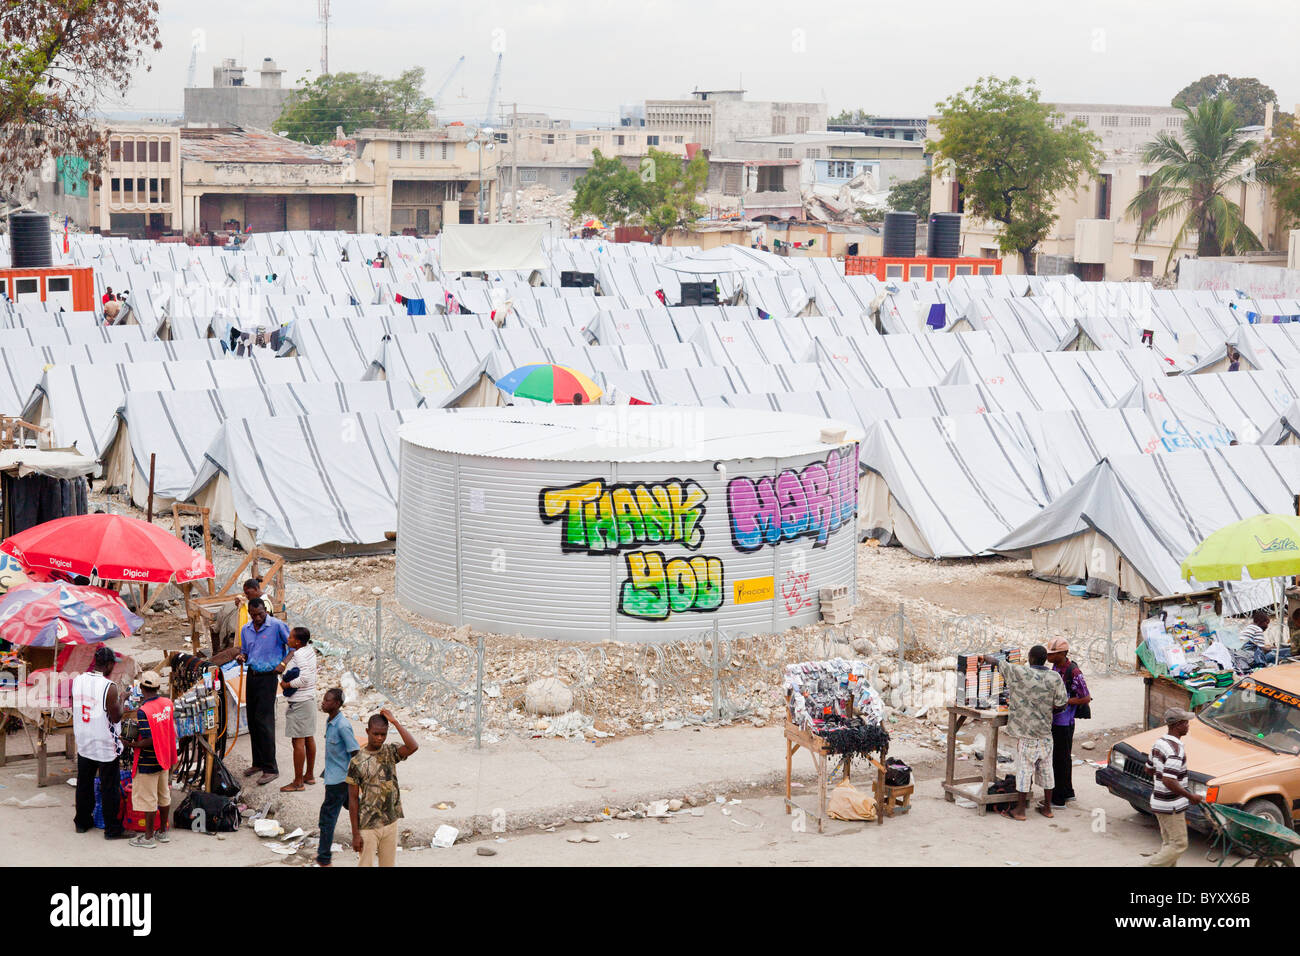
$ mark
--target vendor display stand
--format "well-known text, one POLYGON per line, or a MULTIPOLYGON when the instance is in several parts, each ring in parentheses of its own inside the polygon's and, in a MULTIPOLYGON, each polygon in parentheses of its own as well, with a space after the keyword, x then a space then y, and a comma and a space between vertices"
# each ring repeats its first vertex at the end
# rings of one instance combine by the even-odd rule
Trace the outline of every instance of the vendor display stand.
MULTIPOLYGON (((1219 697, 1228 688, 1209 688, 1194 690, 1165 675, 1155 673, 1144 663, 1140 653, 1136 656, 1135 671, 1144 678, 1143 727, 1148 730, 1163 725, 1163 715, 1170 707, 1196 712, 1219 697)), ((1135 646, 1140 650, 1143 646, 1142 622, 1160 613, 1163 608, 1173 605, 1192 605, 1208 601, 1213 601, 1216 614, 1222 614, 1222 589, 1217 587, 1183 594, 1143 598, 1139 599, 1138 628, 1135 646)))
MULTIPOLYGON (((785 722, 786 760, 786 776, 785 809, 787 816, 795 808, 816 818, 819 833, 823 832, 827 813, 828 782, 830 757, 835 756, 826 752, 824 740, 811 732, 801 729, 789 719, 787 703, 787 716, 785 722), (801 747, 808 751, 812 756, 817 774, 818 796, 817 813, 811 813, 798 805, 792 798, 792 772, 793 755, 801 747)), ((850 779, 851 755, 842 755, 840 766, 846 781, 850 779)), ((877 819, 881 809, 877 806, 877 819)))
MULTIPOLYGON (((75 732, 71 720, 71 682, 77 675, 89 670, 94 651, 94 645, 78 645, 72 649, 61 670, 54 670, 56 663, 55 650, 51 648, 20 647, 16 649, 23 664, 30 694, 35 689, 30 682, 31 675, 41 670, 52 674, 52 691, 29 701, 31 707, 0 707, 0 768, 10 761, 35 759, 37 767, 37 786, 44 788, 52 782, 48 767, 49 739, 63 736, 63 749, 52 754, 70 761, 76 758, 75 732), (4 729, 11 715, 22 722, 31 753, 7 754, 7 734, 4 729), (38 710, 33 740, 31 721, 24 713, 30 714, 33 709, 38 710), (59 719, 64 712, 69 719, 59 719), (62 700, 65 692, 70 696, 62 700)), ((135 663, 130 657, 120 656, 110 678, 119 684, 129 681, 135 672, 135 663)), ((23 686, 15 687, 16 698, 24 693, 23 686)), ((54 783, 64 775, 57 774, 54 783)))
MULTIPOLYGON (((219 738, 223 730, 220 718, 222 709, 221 698, 226 692, 220 671, 204 664, 182 675, 173 665, 169 685, 169 696, 172 701, 177 720, 177 743, 184 757, 187 740, 192 740, 195 750, 189 752, 189 765, 173 773, 173 779, 188 784, 185 789, 195 789, 200 779, 204 792, 211 792, 219 738), (200 697, 210 701, 211 714, 207 714, 204 708, 189 707, 186 698, 188 693, 197 687, 200 697), (211 693, 204 697, 201 686, 208 670, 214 670, 211 693), (195 759, 202 761, 202 771, 198 774, 195 759)), ((179 655, 173 654, 168 659, 175 662, 179 655)))
POLYGON ((1019 799, 1017 793, 989 794, 989 785, 996 779, 999 729, 1008 723, 1008 713, 995 710, 981 710, 964 706, 951 705, 947 709, 949 714, 944 781, 942 785, 947 802, 955 802, 958 796, 975 802, 978 814, 984 814, 990 805, 1013 803, 1019 799), (956 759, 957 733, 969 721, 973 722, 984 735, 986 743, 979 774, 956 778, 956 759), (977 782, 981 785, 979 794, 971 795, 960 787, 977 782))

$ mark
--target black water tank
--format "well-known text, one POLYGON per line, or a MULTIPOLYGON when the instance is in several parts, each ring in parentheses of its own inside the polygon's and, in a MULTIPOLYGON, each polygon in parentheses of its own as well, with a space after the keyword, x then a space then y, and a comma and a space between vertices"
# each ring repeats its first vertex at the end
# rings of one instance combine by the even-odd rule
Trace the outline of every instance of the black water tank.
POLYGON ((934 258, 960 258, 960 239, 961 213, 932 213, 929 218, 927 240, 927 256, 934 258))
POLYGON ((19 211, 10 214, 8 219, 11 251, 11 267, 16 268, 47 268, 53 266, 53 249, 49 216, 31 211, 19 211))
POLYGON ((883 257, 916 257, 916 247, 917 215, 910 212, 887 212, 884 218, 883 257))

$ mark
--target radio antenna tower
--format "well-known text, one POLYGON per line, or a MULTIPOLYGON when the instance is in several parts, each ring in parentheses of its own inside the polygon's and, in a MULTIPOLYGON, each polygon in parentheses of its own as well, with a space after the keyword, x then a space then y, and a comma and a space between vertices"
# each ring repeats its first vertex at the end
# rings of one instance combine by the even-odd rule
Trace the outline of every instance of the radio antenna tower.
POLYGON ((328 75, 328 25, 330 13, 330 0, 318 0, 319 18, 321 30, 320 76, 328 75))

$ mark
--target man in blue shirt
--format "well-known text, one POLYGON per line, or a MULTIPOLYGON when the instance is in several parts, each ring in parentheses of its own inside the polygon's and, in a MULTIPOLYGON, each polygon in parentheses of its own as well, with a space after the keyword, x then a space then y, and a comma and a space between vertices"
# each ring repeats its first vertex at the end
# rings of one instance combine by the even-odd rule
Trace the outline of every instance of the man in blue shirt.
POLYGON ((288 626, 281 621, 269 615, 262 599, 254 598, 248 602, 249 623, 241 630, 239 662, 246 663, 245 689, 252 762, 245 775, 249 776, 260 771, 259 785, 265 785, 278 776, 275 748, 275 705, 279 681, 278 674, 283 672, 288 649, 288 626))
POLYGON ((342 808, 348 803, 349 791, 346 781, 347 772, 351 759, 359 750, 350 722, 341 712, 344 701, 342 689, 335 687, 326 691, 320 708, 328 717, 325 735, 325 763, 323 777, 325 793, 318 820, 319 840, 316 861, 321 868, 331 866, 331 846, 338 816, 342 808))

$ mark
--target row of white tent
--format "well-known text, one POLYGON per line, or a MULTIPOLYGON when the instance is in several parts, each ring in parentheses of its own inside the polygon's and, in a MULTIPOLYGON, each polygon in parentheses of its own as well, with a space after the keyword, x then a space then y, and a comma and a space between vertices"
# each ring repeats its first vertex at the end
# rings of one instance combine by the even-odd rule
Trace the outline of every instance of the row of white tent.
MULTIPOLYGON (((1300 358, 1296 326, 1260 320, 1300 309, 1287 300, 1247 300, 1231 294, 1165 293, 1137 284, 1087 284, 1068 279, 987 276, 931 284, 841 275, 832 261, 786 259, 734 248, 713 256, 686 251, 703 271, 717 262, 719 291, 744 305, 667 309, 653 293, 693 275, 664 267, 683 251, 560 239, 547 246, 552 267, 595 273, 606 295, 533 283, 553 275, 449 276, 436 271, 436 249, 404 237, 285 234, 251 238, 240 254, 103 241, 95 256, 149 294, 140 325, 102 329, 93 313, 57 313, 25 306, 0 308, 0 414, 13 409, 54 425, 59 444, 72 443, 103 461, 109 479, 140 497, 149 456, 155 456, 157 497, 204 502, 226 533, 302 556, 381 547, 394 522, 397 471, 394 427, 428 405, 505 402, 489 381, 519 364, 554 362, 583 370, 619 400, 766 408, 822 414, 864 427, 861 528, 931 558, 1028 551, 1045 576, 1118 582, 1133 594, 1168 588, 1167 565, 1185 537, 1250 498, 1274 508, 1293 485, 1300 358), (237 359, 227 353, 202 295, 177 291, 257 282, 270 287, 262 299, 284 333, 279 358, 237 359), (1160 516, 1146 498, 1170 494, 1183 524, 1131 553, 1083 513, 1069 513, 1086 481, 1095 493, 1129 487, 1130 474, 1147 477, 1107 514, 1160 516), (1221 475, 1220 501, 1207 500, 1206 474, 1221 475), (422 299, 429 314, 412 314, 396 297, 422 299), (449 295, 471 313, 439 315, 449 295), (1226 372, 1230 344, 1240 355, 1242 371, 1226 372), (941 305, 944 328, 920 331, 941 305), (381 251, 390 258, 387 270, 364 264, 381 251), (168 285, 178 271, 195 283, 168 285)), ((1252 595, 1238 588, 1230 606, 1247 607, 1252 595)))

